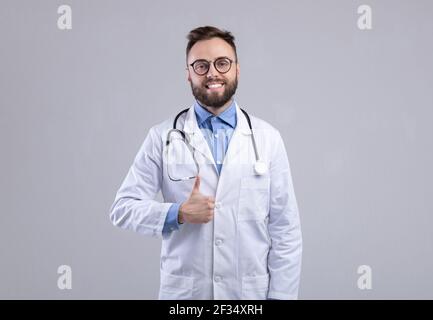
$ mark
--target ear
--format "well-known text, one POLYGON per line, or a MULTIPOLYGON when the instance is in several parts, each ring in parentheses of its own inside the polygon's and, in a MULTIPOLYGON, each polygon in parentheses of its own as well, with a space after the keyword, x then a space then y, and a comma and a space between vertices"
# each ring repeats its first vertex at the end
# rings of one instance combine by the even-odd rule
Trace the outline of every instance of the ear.
POLYGON ((240 75, 240 65, 238 62, 236 65, 236 70, 237 76, 239 79, 240 75))
POLYGON ((187 81, 190 82, 191 82, 191 78, 189 68, 186 68, 186 73, 187 81))

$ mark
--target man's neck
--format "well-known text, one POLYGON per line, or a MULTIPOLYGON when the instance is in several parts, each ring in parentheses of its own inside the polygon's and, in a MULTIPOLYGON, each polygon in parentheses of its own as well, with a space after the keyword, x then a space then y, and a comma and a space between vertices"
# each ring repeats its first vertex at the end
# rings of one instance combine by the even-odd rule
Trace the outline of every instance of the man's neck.
POLYGON ((233 102, 233 98, 231 98, 227 103, 222 106, 217 108, 213 107, 207 106, 200 101, 198 101, 200 105, 206 109, 208 111, 216 116, 217 116, 225 111, 233 102))

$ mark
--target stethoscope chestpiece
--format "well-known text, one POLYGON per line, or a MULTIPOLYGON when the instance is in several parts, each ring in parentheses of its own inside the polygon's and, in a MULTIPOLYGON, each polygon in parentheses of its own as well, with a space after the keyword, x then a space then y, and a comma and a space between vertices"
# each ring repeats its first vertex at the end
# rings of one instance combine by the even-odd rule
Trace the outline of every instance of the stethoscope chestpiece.
POLYGON ((260 160, 256 161, 254 165, 254 169, 257 175, 264 175, 267 171, 268 169, 266 163, 263 161, 260 160))

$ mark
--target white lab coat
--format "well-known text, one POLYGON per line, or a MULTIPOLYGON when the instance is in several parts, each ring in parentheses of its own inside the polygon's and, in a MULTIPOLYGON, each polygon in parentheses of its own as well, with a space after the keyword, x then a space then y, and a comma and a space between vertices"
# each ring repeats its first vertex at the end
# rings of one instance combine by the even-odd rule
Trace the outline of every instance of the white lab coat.
POLYGON ((116 196, 110 212, 110 219, 115 226, 136 231, 142 234, 162 237, 159 299, 297 299, 301 265, 302 243, 299 215, 288 161, 283 141, 278 131, 268 123, 250 115, 259 155, 268 164, 268 172, 261 176, 255 174, 253 167, 255 159, 248 122, 237 104, 237 123, 224 160, 219 177, 211 151, 197 123, 193 106, 178 119, 177 128, 181 128, 191 136, 191 143, 197 149, 196 156, 200 165, 201 193, 215 197, 214 220, 205 224, 182 224, 179 229, 167 234, 161 232, 171 203, 181 203, 189 197, 195 179, 173 183, 167 176, 165 147, 166 134, 173 124, 173 118, 151 128, 116 196), (160 189, 164 199, 162 203, 154 200, 160 189))

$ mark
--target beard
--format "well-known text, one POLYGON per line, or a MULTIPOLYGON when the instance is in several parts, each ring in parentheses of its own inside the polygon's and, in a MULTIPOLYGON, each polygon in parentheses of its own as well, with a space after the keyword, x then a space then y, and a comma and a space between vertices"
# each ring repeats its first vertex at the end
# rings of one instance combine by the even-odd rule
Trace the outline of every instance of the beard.
POLYGON ((194 97, 205 106, 209 107, 218 108, 223 106, 232 98, 235 93, 237 89, 238 81, 237 76, 232 82, 224 81, 224 90, 222 94, 218 92, 208 92, 208 90, 205 86, 206 83, 211 80, 202 81, 204 82, 196 87, 191 81, 191 86, 192 92, 194 97))

